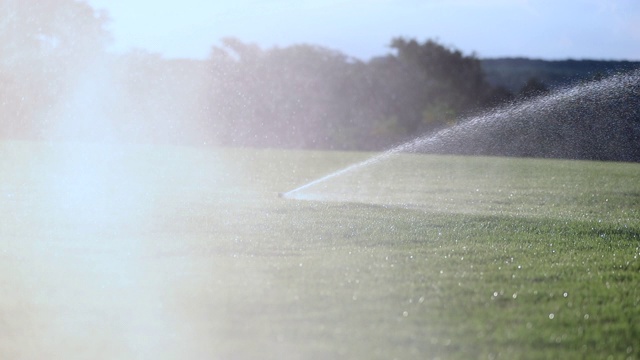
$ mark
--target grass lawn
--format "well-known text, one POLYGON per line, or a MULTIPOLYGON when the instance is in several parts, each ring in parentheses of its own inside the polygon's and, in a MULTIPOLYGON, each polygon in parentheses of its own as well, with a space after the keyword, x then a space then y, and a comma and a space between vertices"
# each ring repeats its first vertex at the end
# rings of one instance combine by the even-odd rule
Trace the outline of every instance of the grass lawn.
POLYGON ((109 147, 81 144, 43 144, 7 142, 0 145, 0 328, 0 358, 167 358, 260 359, 587 358, 640 359, 640 164, 402 154, 309 188, 286 200, 276 196, 372 155, 361 153, 236 149, 209 150, 147 146, 109 147))

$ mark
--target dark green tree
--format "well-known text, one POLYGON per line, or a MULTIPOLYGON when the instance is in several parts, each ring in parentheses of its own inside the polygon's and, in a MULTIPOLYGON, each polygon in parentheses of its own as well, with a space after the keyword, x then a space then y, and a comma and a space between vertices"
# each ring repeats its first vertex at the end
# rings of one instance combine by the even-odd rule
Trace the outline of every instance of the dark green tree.
POLYGON ((459 50, 447 47, 433 40, 428 40, 422 43, 415 40, 408 40, 401 38, 392 39, 391 47, 396 50, 396 57, 411 73, 413 78, 421 83, 416 95, 419 100, 416 108, 408 110, 401 117, 406 128, 411 132, 431 129, 448 125, 456 121, 460 116, 471 112, 489 104, 494 93, 493 88, 487 83, 479 60, 474 54, 465 55, 459 50))
POLYGON ((363 62, 346 56, 336 51, 312 45, 298 45, 281 48, 262 49, 235 39, 223 39, 222 46, 213 48, 209 62, 209 111, 212 126, 222 143, 240 145, 379 150, 424 132, 453 124, 462 115, 508 98, 508 92, 487 85, 479 63, 474 55, 466 55, 432 41, 421 44, 413 40, 395 39, 393 45, 397 53, 363 62))
POLYGON ((296 45, 283 48, 264 49, 232 39, 224 39, 222 47, 213 48, 210 60, 211 75, 209 92, 212 100, 210 110, 212 123, 217 129, 220 139, 225 143, 260 146, 276 146, 318 148, 348 148, 357 142, 358 132, 355 128, 362 123, 363 116, 359 112, 358 98, 362 82, 356 79, 363 71, 363 64, 335 51, 313 45, 296 45))

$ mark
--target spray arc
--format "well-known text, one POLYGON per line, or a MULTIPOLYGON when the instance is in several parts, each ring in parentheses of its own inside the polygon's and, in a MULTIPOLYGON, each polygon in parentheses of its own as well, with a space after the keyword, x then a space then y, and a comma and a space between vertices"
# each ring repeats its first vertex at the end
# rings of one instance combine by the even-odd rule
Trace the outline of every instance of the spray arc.
POLYGON ((307 195, 308 190, 328 181, 389 159, 394 155, 402 153, 456 153, 466 155, 496 155, 491 152, 498 148, 512 156, 536 156, 536 147, 540 157, 580 158, 582 150, 576 147, 576 143, 584 143, 583 148, 589 148, 597 159, 632 159, 640 155, 622 145, 621 136, 640 136, 637 115, 633 105, 640 101, 640 70, 625 74, 617 74, 605 79, 558 90, 548 95, 504 106, 464 120, 457 125, 435 133, 421 136, 390 149, 366 160, 351 165, 312 181, 290 191, 278 194, 280 198, 299 199, 318 199, 307 195), (543 146, 558 147, 547 153, 541 152, 543 146), (630 131, 638 134, 627 134, 630 124, 637 124, 630 131), (618 145, 614 148, 605 144, 614 141, 618 145), (583 118, 596 117, 591 123, 583 118), (549 136, 557 139, 555 143, 548 140, 549 136), (529 143, 522 145, 523 139, 529 143), (615 134, 611 128, 616 128, 615 134), (609 153, 615 150, 616 154, 609 153))

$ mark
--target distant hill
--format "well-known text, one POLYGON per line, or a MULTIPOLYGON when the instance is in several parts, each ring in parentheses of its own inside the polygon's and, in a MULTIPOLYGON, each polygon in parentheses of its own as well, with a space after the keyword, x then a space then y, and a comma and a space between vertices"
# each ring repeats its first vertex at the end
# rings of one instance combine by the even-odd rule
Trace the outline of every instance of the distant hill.
POLYGON ((618 61, 596 60, 543 60, 523 58, 497 58, 493 59, 482 59, 481 63, 488 81, 495 86, 503 86, 515 95, 529 79, 535 78, 550 88, 565 87, 578 82, 596 79, 619 73, 623 73, 640 68, 640 61, 618 61))

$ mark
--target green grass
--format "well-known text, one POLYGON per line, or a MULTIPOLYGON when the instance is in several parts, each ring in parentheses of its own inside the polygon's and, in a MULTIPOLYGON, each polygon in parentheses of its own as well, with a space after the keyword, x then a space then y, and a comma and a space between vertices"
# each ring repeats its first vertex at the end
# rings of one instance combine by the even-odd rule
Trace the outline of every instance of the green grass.
MULTIPOLYGON (((96 357, 324 359, 329 358, 388 359, 593 358, 640 359, 640 164, 524 159, 404 155, 321 184, 305 192, 322 201, 281 200, 276 195, 370 156, 356 153, 229 149, 212 151, 181 148, 130 147, 113 162, 107 162, 109 179, 106 198, 129 199, 126 207, 99 200, 105 209, 98 214, 127 213, 115 222, 84 217, 51 217, 59 205, 39 205, 40 194, 50 193, 40 185, 57 172, 52 164, 59 151, 38 145, 9 143, 3 146, 3 191, 16 193, 0 203, 3 216, 18 214, 2 222, 0 246, 3 256, 1 285, 6 295, 2 300, 4 332, 14 341, 0 345, 0 354, 28 357, 48 353, 67 359, 69 354, 96 357)), ((80 213, 92 210, 92 204, 79 204, 80 213)))

